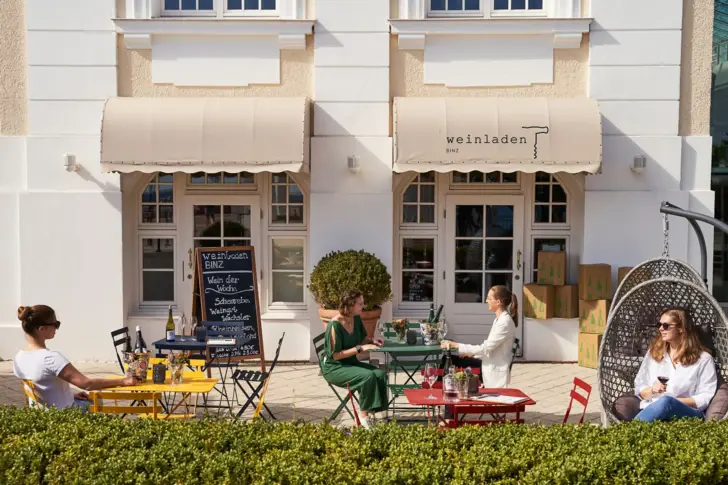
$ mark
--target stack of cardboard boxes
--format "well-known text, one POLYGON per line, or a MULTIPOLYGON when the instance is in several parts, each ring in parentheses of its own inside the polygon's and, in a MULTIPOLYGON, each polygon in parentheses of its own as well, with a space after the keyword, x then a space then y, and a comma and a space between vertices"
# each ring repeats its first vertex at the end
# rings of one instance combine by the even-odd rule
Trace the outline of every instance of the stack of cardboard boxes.
MULTIPOLYGON (((584 367, 597 368, 598 364, 599 349, 602 337, 606 328, 612 295, 611 286, 611 266, 606 264, 594 264, 592 265, 580 265, 579 274, 579 317, 578 364, 584 367)), ((632 268, 628 267, 619 267, 618 272, 618 285, 632 268)))
POLYGON ((542 320, 554 318, 578 318, 577 285, 566 285, 566 253, 541 251, 537 254, 538 280, 537 284, 528 284, 524 286, 524 317, 542 320))

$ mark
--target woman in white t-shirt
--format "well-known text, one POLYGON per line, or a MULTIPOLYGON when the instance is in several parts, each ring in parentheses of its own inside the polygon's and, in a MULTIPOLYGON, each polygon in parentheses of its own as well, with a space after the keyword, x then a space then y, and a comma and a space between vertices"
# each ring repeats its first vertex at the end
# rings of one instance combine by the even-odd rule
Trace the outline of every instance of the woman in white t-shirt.
POLYGON ((648 421, 677 419, 685 417, 704 418, 704 413, 717 390, 717 376, 714 360, 700 341, 696 330, 689 320, 687 312, 681 309, 669 309, 662 313, 658 325, 659 331, 642 362, 635 381, 635 394, 641 399, 640 406, 642 410, 634 420, 648 421))
POLYGON ((32 381, 39 398, 43 401, 44 405, 61 409, 76 405, 85 408, 88 404, 88 395, 85 391, 124 386, 133 386, 138 382, 132 377, 120 379, 90 378, 79 372, 61 353, 46 348, 46 341, 54 338, 61 324, 57 319, 53 309, 45 305, 37 305, 32 307, 18 307, 18 316, 26 336, 27 344, 25 348, 17 353, 13 362, 13 371, 18 378, 32 381), (74 394, 69 384, 83 390, 74 394))

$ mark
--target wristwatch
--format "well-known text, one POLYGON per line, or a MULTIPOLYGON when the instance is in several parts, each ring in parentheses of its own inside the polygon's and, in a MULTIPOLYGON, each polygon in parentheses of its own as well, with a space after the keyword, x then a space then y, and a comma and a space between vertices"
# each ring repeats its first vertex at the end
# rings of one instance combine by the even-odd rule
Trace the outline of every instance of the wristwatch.
POLYGON ((361 352, 362 348, 361 349, 361 345, 356 345, 356 348, 355 346, 357 353, 357 354, 361 352))

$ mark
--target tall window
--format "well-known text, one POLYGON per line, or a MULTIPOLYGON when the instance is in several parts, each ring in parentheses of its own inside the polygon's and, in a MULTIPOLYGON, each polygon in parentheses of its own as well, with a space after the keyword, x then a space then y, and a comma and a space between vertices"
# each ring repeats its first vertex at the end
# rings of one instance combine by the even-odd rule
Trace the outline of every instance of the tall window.
POLYGON ((289 174, 285 173, 271 174, 270 195, 270 218, 269 229, 272 234, 269 241, 270 247, 270 271, 269 304, 275 307, 303 306, 305 302, 306 231, 305 206, 304 194, 301 188, 289 174))
POLYGON ((165 305, 174 303, 175 299, 175 228, 171 225, 175 222, 174 205, 174 182, 172 174, 164 173, 158 173, 153 175, 141 193, 139 208, 140 219, 139 240, 139 279, 140 293, 139 300, 141 305, 165 305))
POLYGON ((155 175, 142 193, 141 216, 141 222, 144 224, 162 224, 174 222, 173 174, 160 173, 155 175))
POLYGON ((538 224, 563 224, 567 223, 567 195, 563 187, 557 180, 554 175, 542 172, 538 172, 535 177, 534 202, 534 222, 538 224))
POLYGON ((403 195, 402 206, 402 218, 401 222, 405 224, 431 224, 435 222, 435 172, 426 172, 418 175, 416 179, 408 186, 403 195))
POLYGON ((304 199, 302 191, 289 175, 284 174, 272 174, 271 195, 271 205, 272 209, 271 218, 271 223, 276 225, 295 224, 304 224, 304 199))
POLYGON ((401 252, 402 269, 401 278, 401 302, 434 302, 435 275, 435 238, 424 237, 420 238, 407 237, 402 239, 401 252))

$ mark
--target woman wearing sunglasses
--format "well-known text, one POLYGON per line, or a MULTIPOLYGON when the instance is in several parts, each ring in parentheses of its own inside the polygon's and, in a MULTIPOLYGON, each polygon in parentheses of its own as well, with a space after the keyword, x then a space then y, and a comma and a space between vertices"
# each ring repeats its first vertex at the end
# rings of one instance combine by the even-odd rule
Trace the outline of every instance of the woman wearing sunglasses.
POLYGON ((32 381, 39 398, 43 401, 43 405, 51 407, 62 408, 77 406, 84 408, 88 407, 88 395, 85 391, 124 386, 134 386, 137 381, 132 377, 120 379, 90 378, 79 372, 60 352, 46 348, 46 341, 54 338, 61 324, 57 319, 53 309, 45 305, 38 305, 31 307, 18 307, 18 316, 26 336, 27 346, 18 352, 13 362, 13 371, 18 378, 32 381), (69 385, 85 390, 74 394, 69 385))
POLYGON ((644 359, 635 380, 635 393, 641 400, 640 405, 641 411, 634 419, 650 422, 657 420, 667 420, 688 417, 704 418, 704 413, 717 389, 717 376, 713 359, 706 349, 700 342, 697 330, 692 324, 686 311, 682 309, 672 308, 662 313, 658 325, 659 330, 644 359))

